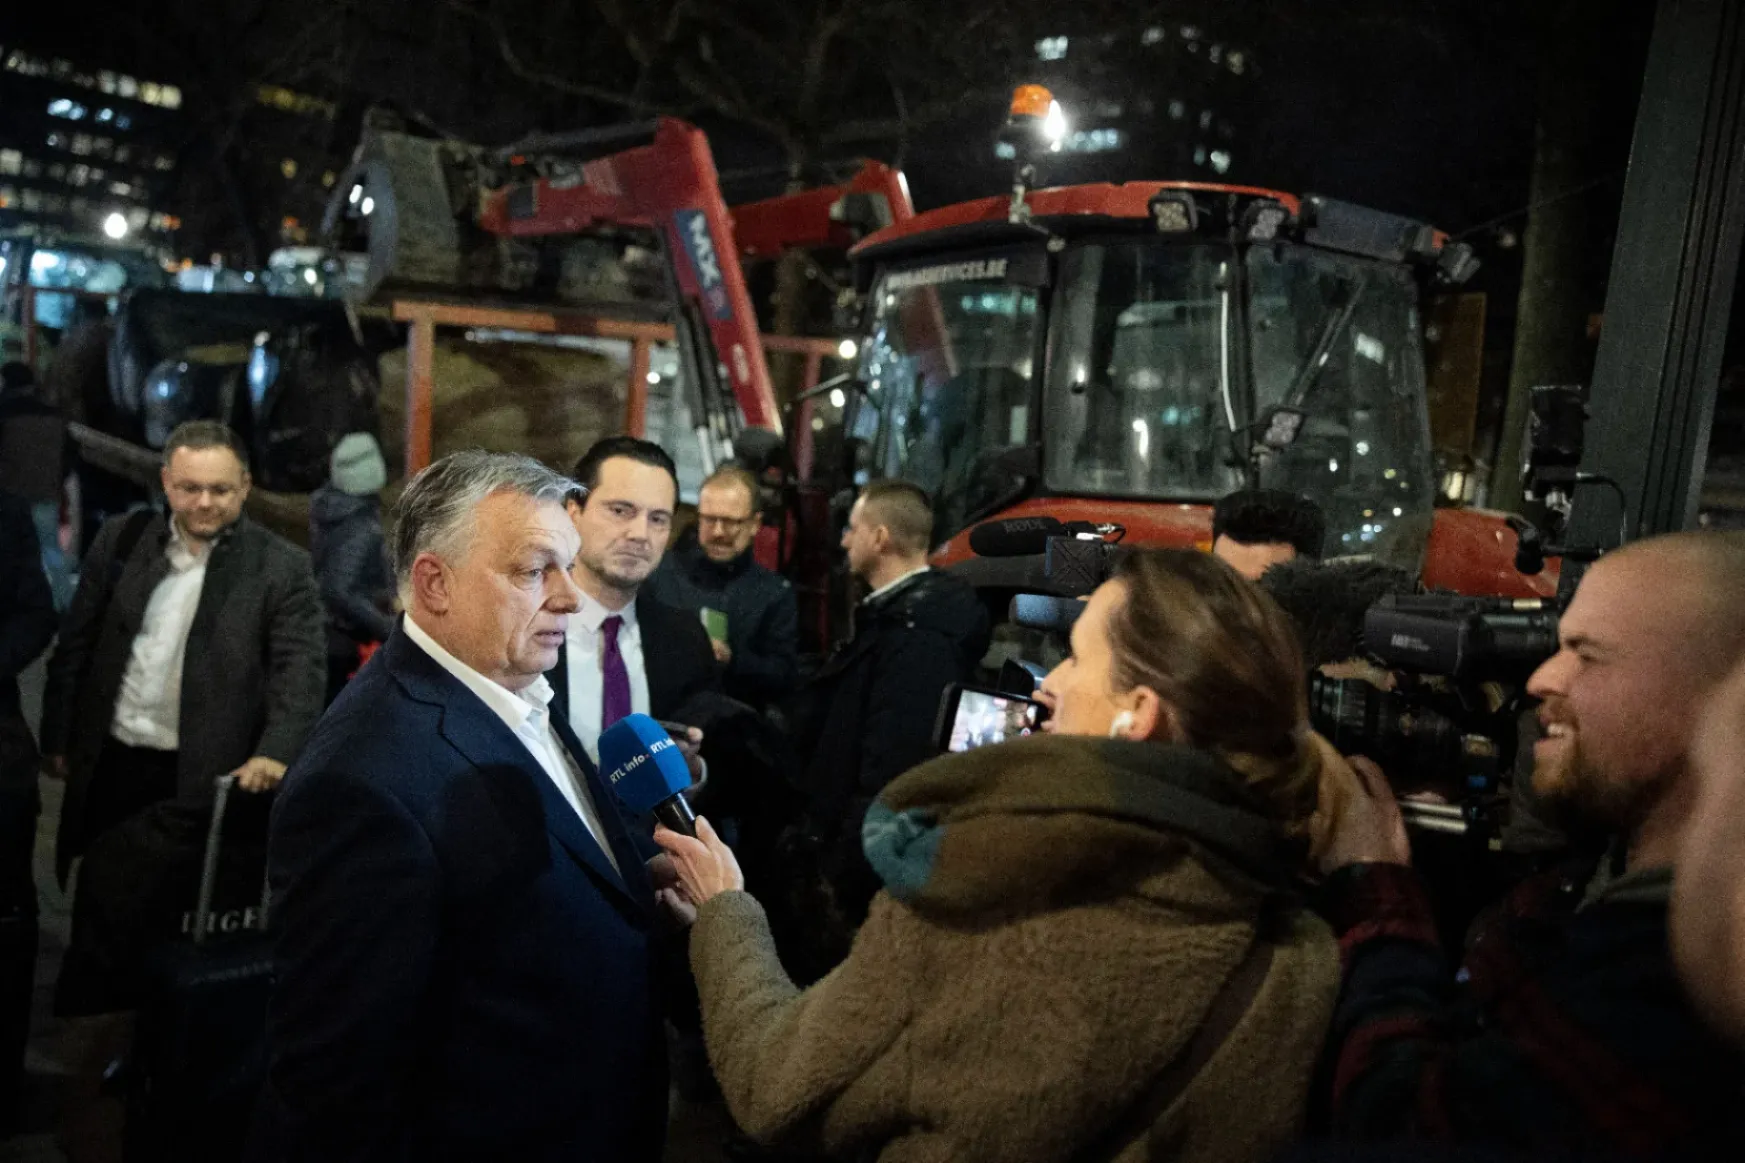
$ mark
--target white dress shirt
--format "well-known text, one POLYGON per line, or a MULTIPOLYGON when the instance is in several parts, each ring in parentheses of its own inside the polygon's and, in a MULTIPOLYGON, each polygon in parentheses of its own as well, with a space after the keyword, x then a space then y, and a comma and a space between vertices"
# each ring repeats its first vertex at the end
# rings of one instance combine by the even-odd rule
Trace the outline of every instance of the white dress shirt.
POLYGON ((564 654, 568 687, 568 721, 592 760, 598 764, 598 741, 602 728, 603 677, 602 624, 613 613, 623 618, 616 639, 629 677, 632 713, 649 714, 650 700, 642 639, 634 600, 621 611, 612 611, 586 593, 581 594, 579 610, 569 616, 564 654))
POLYGON ((408 637, 476 696, 507 725, 577 813, 612 866, 622 875, 622 871, 607 839, 599 811, 585 779, 551 725, 549 703, 554 691, 542 675, 518 692, 509 690, 460 661, 433 639, 408 613, 402 621, 408 637))
POLYGON ((211 553, 210 544, 197 548, 184 539, 172 518, 165 551, 170 570, 152 592, 125 668, 111 726, 112 737, 128 746, 174 752, 179 746, 180 690, 188 637, 197 611, 211 553))

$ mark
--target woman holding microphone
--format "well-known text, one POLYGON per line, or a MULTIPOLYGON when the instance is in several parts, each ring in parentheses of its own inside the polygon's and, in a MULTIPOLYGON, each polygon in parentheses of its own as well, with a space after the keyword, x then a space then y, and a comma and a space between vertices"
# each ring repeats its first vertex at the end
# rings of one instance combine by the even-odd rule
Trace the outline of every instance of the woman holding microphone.
POLYGON ((697 840, 658 830, 699 913, 690 941, 710 1058, 734 1118, 760 1142, 896 1161, 994 1159, 1263 1161, 1296 1136, 1340 976, 1331 932, 1297 900, 1325 795, 1346 770, 1306 725, 1304 669, 1290 624, 1270 599, 1219 561, 1189 550, 1134 553, 1092 596, 1072 632, 1072 653, 1042 684, 1053 713, 1048 734, 932 760, 894 780, 868 814, 862 838, 884 886, 846 961, 812 988, 798 991, 780 966, 761 907, 745 891, 734 857, 702 820, 697 840))

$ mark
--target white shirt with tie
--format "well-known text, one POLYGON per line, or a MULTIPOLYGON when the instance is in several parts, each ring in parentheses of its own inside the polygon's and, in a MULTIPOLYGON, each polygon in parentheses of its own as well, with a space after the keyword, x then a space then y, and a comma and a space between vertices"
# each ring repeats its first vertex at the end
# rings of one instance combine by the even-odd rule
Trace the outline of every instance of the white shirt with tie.
POLYGON ((585 779, 552 727, 549 706, 554 691, 543 675, 517 693, 488 678, 453 656, 419 626, 410 612, 402 620, 407 636, 478 698, 510 729, 577 813, 612 866, 623 875, 603 828, 602 818, 585 779))
POLYGON ((602 729, 603 705, 603 622, 614 613, 624 619, 616 637, 629 679, 632 713, 650 714, 650 699, 642 637, 633 600, 623 610, 613 611, 588 594, 581 593, 579 609, 568 617, 564 659, 568 689, 568 719, 591 760, 598 764, 598 742, 602 729))
POLYGON ((170 569, 153 591, 131 646, 112 720, 111 736, 127 746, 175 752, 179 746, 180 693, 187 643, 198 608, 211 554, 211 545, 192 542, 183 537, 175 520, 170 520, 170 535, 164 550, 170 569))

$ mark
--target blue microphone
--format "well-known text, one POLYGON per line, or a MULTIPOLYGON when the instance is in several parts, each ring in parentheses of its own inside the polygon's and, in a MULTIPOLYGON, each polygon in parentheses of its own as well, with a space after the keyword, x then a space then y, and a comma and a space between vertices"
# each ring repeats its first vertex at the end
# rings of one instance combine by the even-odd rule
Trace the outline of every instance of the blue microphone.
POLYGON ((631 713, 605 730, 599 738, 599 767, 622 804, 634 815, 651 813, 670 830, 695 837, 695 814, 682 793, 691 786, 691 774, 685 756, 666 730, 647 714, 631 713))

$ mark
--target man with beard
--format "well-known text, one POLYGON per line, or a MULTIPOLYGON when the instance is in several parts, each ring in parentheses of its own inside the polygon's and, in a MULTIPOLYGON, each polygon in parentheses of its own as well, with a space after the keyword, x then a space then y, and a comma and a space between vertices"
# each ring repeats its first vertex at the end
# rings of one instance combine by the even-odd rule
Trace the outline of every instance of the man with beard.
POLYGON ((1324 866, 1327 915, 1341 939, 1346 976, 1329 1043, 1330 1113, 1335 1134, 1358 1139, 1423 1138, 1619 1158, 1714 1158, 1736 1116, 1742 1074, 1739 1055, 1704 1027, 1681 988, 1668 952, 1668 902, 1680 845, 1696 799, 1690 752, 1698 714, 1745 648, 1745 534, 1682 534, 1636 543, 1601 560, 1588 572, 1560 623, 1561 648, 1530 679, 1545 735, 1535 747, 1533 786, 1547 803, 1606 832, 1608 850, 1522 884, 1474 925, 1457 975, 1440 949, 1397 806, 1379 767, 1354 759, 1357 787, 1338 816, 1324 866))
MULTIPOLYGON (((578 461, 572 476, 586 492, 566 506, 582 543, 571 576, 581 593, 579 609, 570 617, 566 644, 557 664, 546 676, 554 691, 553 705, 563 710, 591 760, 597 761, 599 733, 632 712, 685 721, 687 704, 701 694, 720 692, 720 674, 707 633, 695 615, 658 602, 640 591, 665 554, 677 499, 676 471, 670 455, 653 443, 624 435, 598 440, 578 461)), ((690 755, 701 741, 700 731, 678 740, 690 755)))

